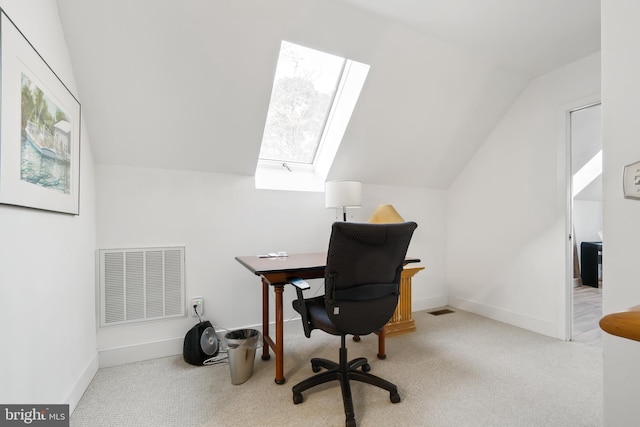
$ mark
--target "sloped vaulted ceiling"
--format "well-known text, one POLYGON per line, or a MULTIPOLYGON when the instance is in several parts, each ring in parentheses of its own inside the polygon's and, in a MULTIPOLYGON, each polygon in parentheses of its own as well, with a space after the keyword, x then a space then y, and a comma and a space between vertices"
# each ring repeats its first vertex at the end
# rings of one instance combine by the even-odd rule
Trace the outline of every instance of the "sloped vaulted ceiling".
MULTIPOLYGON (((369 183, 446 189, 530 80, 542 70, 524 66, 513 67, 484 50, 435 31, 435 24, 424 23, 422 27, 388 11, 361 7, 365 2, 354 0, 152 0, 57 0, 71 56, 83 111, 97 164, 104 164, 254 175, 280 42, 282 39, 370 64, 370 73, 329 177, 356 179, 369 183)), ((413 16, 421 10, 407 8, 411 0, 389 2, 413 16)), ((555 1, 515 0, 530 6, 537 3, 552 11, 555 1)), ((581 57, 599 50, 599 43, 590 42, 580 53, 581 57)), ((557 67, 576 59, 562 54, 552 61, 557 67)), ((592 0, 565 0, 577 7, 589 3, 589 18, 592 14, 592 0)), ((432 6, 454 0, 424 0, 425 12, 432 6)), ((508 3, 514 0, 474 0, 478 3, 508 3)), ((462 11, 457 17, 474 20, 462 11)), ((576 33, 564 38, 573 40, 580 35, 576 33)))

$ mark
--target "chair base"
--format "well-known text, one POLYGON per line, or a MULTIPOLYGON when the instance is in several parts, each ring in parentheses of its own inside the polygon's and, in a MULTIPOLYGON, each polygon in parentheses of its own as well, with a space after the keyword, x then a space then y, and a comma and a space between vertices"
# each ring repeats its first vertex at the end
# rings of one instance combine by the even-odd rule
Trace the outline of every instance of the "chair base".
POLYGON ((397 404, 401 399, 396 386, 392 383, 379 377, 369 373, 371 368, 366 358, 360 357, 347 362, 347 350, 345 344, 345 337, 343 334, 340 352, 340 359, 339 363, 325 359, 319 358, 315 358, 311 359, 311 363, 313 372, 318 372, 323 368, 327 370, 304 380, 292 387, 294 405, 303 402, 302 392, 321 384, 336 380, 340 383, 342 393, 344 409, 346 417, 346 427, 356 426, 350 382, 352 380, 370 384, 386 390, 390 393, 390 401, 397 404))

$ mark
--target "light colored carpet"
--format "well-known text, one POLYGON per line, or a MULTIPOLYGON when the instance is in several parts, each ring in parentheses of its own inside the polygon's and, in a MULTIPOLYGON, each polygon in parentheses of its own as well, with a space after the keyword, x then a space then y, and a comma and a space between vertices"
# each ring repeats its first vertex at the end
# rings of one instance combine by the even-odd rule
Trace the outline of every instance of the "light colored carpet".
MULTIPOLYGON (((436 316, 423 312, 414 313, 418 330, 413 333, 387 338, 387 360, 376 359, 377 341, 375 336, 364 337, 359 343, 348 340, 349 357, 368 356, 373 373, 395 383, 402 398, 399 404, 390 404, 388 392, 366 384, 354 383, 352 389, 358 426, 546 426, 602 426, 602 352, 600 348, 577 343, 563 342, 455 309, 454 313, 436 316)), ((166 426, 343 426, 345 421, 340 390, 337 383, 323 385, 305 393, 303 404, 293 405, 290 386, 312 375, 309 358, 318 356, 337 360, 339 339, 315 330, 310 339, 305 338, 298 323, 299 330, 285 333, 285 385, 274 384, 274 360, 262 361, 257 350, 253 376, 244 384, 232 386, 228 364, 198 367, 186 364, 179 356, 100 369, 71 417, 71 427, 166 426)))

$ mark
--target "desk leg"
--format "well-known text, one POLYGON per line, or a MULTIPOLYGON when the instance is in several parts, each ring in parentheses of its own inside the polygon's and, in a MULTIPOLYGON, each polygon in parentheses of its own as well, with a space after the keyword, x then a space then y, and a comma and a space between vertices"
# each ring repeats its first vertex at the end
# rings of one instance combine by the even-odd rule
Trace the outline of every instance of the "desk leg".
POLYGON ((383 328, 379 330, 379 331, 375 333, 378 335, 378 352, 377 357, 380 359, 386 359, 385 338, 386 333, 384 327, 383 328))
POLYGON ((263 349, 262 360, 270 360, 269 348, 275 352, 276 370, 275 382, 278 384, 284 384, 286 380, 284 376, 283 361, 283 298, 284 284, 270 284, 264 277, 262 281, 263 289, 263 349), (275 341, 269 334, 269 286, 273 286, 275 297, 275 315, 276 319, 275 332, 275 341))
MULTIPOLYGON (((378 337, 378 350, 377 357, 380 359, 386 359, 385 340, 386 333, 384 327, 380 330, 375 332, 375 333, 378 337)), ((354 335, 352 340, 358 343, 361 339, 360 335, 354 335)))
POLYGON ((269 340, 269 286, 268 282, 264 279, 262 279, 262 306, 263 340, 263 349, 262 360, 269 360, 270 358, 269 347, 270 349, 269 340))
POLYGON ((274 285, 273 284, 275 296, 276 334, 275 346, 276 362, 276 375, 275 382, 278 384, 284 384, 286 380, 284 376, 283 361, 283 298, 284 284, 278 284, 274 285))

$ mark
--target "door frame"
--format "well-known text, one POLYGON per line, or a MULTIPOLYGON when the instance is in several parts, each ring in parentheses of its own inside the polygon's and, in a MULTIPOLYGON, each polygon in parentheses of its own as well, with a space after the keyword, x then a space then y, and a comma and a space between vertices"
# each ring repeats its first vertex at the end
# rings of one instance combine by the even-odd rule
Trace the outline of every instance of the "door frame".
POLYGON ((576 111, 602 104, 601 93, 596 93, 567 104, 562 107, 562 135, 559 139, 560 143, 559 167, 563 172, 558 175, 561 181, 562 195, 564 199, 565 219, 564 239, 565 245, 565 258, 564 269, 565 275, 564 286, 559 297, 559 317, 561 321, 558 326, 558 337, 566 341, 571 341, 573 337, 573 266, 574 259, 573 250, 573 207, 572 184, 572 163, 571 114, 576 111))

